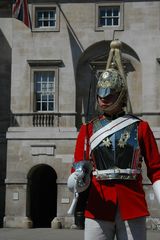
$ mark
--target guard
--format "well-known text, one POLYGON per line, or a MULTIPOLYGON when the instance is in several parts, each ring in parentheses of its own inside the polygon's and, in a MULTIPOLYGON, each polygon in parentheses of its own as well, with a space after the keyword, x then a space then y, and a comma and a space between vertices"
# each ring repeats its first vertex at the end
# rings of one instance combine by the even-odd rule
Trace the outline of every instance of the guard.
POLYGON ((111 48, 106 69, 99 77, 96 90, 98 114, 96 118, 86 124, 82 125, 77 139, 74 157, 74 170, 68 179, 68 187, 75 195, 73 203, 69 212, 71 213, 75 206, 79 193, 85 191, 89 186, 89 194, 85 211, 85 240, 113 240, 116 236, 118 240, 146 240, 146 217, 149 213, 142 184, 142 161, 146 163, 148 177, 152 183, 155 194, 160 204, 160 157, 155 139, 151 130, 147 122, 127 113, 127 104, 128 94, 127 85, 121 61, 120 49, 121 45, 120 41, 111 41, 111 48))

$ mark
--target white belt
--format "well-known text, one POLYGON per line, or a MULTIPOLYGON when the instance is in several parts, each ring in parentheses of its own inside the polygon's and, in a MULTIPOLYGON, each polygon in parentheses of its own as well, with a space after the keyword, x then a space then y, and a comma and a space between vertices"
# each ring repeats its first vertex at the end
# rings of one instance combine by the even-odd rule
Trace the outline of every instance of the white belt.
POLYGON ((101 170, 97 170, 97 168, 94 172, 93 170, 93 176, 97 176, 95 177, 100 180, 113 179, 135 179, 137 174, 140 174, 141 173, 141 169, 126 169, 114 168, 116 169, 101 170))

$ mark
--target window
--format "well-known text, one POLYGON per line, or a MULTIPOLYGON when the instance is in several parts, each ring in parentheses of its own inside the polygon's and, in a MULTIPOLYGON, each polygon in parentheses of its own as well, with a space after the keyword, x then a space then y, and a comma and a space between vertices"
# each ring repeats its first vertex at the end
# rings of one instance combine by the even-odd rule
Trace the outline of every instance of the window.
POLYGON ((55 29, 56 25, 56 9, 50 10, 41 9, 37 9, 36 12, 36 26, 37 28, 46 27, 54 27, 55 29))
POLYGON ((106 26, 119 26, 120 22, 120 8, 119 6, 115 7, 117 6, 113 7, 100 7, 99 10, 99 27, 106 26))
POLYGON ((55 88, 55 72, 53 71, 35 71, 34 74, 34 91, 35 99, 36 111, 55 111, 55 97, 56 93, 55 88))
POLYGON ((59 68, 64 64, 62 60, 27 60, 28 63, 30 67, 31 73, 31 111, 40 112, 58 112, 58 96, 59 72, 59 68))
POLYGON ((32 16, 33 14, 33 31, 59 31, 59 10, 57 6, 55 5, 33 5, 32 16))
POLYGON ((103 30, 108 28, 109 29, 113 29, 122 30, 123 26, 123 6, 124 5, 115 3, 109 4, 105 3, 107 4, 97 4, 96 7, 96 30, 103 30))

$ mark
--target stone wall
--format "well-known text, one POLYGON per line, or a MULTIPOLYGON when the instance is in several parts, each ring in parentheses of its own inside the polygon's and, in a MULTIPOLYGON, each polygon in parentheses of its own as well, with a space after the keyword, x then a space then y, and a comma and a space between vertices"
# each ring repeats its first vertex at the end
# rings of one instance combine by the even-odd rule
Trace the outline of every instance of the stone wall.
MULTIPOLYGON (((73 196, 68 190, 66 184, 73 158, 75 143, 79 128, 83 120, 82 114, 86 115, 90 81, 95 84, 95 70, 90 69, 90 65, 97 67, 93 62, 102 56, 104 62, 109 52, 110 41, 114 38, 122 41, 122 56, 128 67, 127 74, 129 93, 133 113, 148 121, 154 132, 159 148, 160 146, 160 86, 159 82, 160 70, 160 65, 157 60, 160 56, 159 44, 160 40, 159 11, 160 5, 159 1, 123 1, 123 26, 121 30, 97 30, 95 25, 96 21, 96 6, 95 1, 59 1, 60 24, 59 31, 38 31, 32 31, 20 21, 1 15, 0 22, 0 77, 1 81, 0 96, 0 132, 4 141, 3 149, 0 155, 0 175, 4 177, 0 181, 0 188, 4 190, 4 184, 6 184, 6 193, 4 226, 11 227, 31 227, 32 223, 26 206, 28 201, 27 197, 28 175, 35 167, 43 164, 52 167, 57 175, 57 217, 64 221, 63 226, 73 222, 73 218, 66 216, 73 196), (58 72, 59 79, 58 86, 58 120, 56 126, 50 127, 40 127, 31 126, 33 112, 31 71, 32 63, 37 61, 50 62, 61 62, 58 72), (10 115, 16 121, 10 123, 10 115), (7 135, 7 146, 6 143, 6 133, 7 135)), ((154 218, 159 218, 159 208, 149 182, 144 180, 144 187, 151 214, 154 218)), ((0 219, 4 214, 4 194, 0 201, 0 219)), ((93 87, 90 102, 93 109, 95 102, 94 88, 93 87)), ((32 14, 32 5, 36 1, 30 1, 29 9, 32 14)))

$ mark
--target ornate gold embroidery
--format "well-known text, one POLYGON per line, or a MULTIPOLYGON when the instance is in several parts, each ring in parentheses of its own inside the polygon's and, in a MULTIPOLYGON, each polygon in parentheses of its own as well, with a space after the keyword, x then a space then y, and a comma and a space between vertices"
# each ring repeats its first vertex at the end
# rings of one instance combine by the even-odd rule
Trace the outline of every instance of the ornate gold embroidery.
POLYGON ((130 137, 130 133, 127 131, 126 131, 122 134, 121 135, 121 136, 119 140, 118 145, 119 147, 124 148, 125 144, 126 146, 127 141, 130 137))
POLYGON ((108 137, 104 139, 103 142, 106 147, 110 147, 112 144, 109 138, 108 137))

